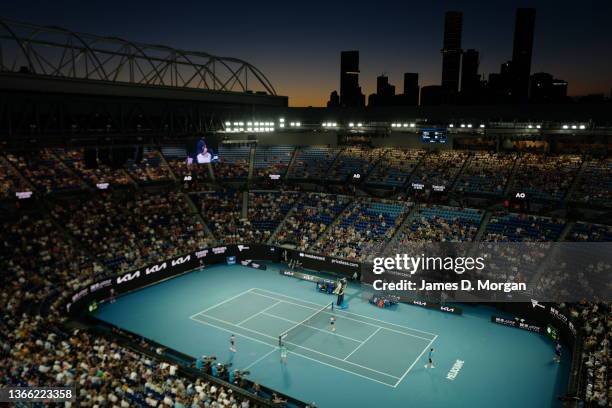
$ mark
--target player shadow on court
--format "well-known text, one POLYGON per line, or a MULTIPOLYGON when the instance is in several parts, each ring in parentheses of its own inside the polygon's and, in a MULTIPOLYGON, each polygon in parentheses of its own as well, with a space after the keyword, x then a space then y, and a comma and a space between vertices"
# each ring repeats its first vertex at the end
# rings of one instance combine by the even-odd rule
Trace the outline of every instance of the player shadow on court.
POLYGON ((284 385, 288 387, 292 384, 290 372, 287 366, 287 362, 280 361, 281 368, 281 372, 283 383, 284 385))

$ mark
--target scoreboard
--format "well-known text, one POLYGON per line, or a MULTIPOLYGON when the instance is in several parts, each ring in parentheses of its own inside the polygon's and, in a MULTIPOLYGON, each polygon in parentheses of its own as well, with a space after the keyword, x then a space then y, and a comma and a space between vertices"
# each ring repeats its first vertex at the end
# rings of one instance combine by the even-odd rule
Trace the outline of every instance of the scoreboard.
POLYGON ((447 128, 422 128, 421 131, 421 138, 423 143, 438 143, 443 144, 448 142, 447 134, 447 128))

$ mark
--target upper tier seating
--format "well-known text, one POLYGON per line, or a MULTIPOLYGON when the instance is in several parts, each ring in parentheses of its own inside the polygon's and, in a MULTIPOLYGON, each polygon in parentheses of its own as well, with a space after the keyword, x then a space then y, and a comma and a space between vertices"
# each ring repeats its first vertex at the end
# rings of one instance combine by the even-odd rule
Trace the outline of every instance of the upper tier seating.
POLYGON ((127 170, 130 174, 139 184, 143 184, 155 182, 162 182, 172 180, 172 175, 168 166, 162 158, 160 152, 152 149, 144 148, 142 160, 138 162, 133 159, 128 159, 126 164, 127 170))
POLYGON ((346 147, 339 155, 335 162, 329 170, 327 179, 338 182, 347 181, 357 174, 362 178, 368 175, 376 163, 387 150, 383 148, 372 148, 346 147))
POLYGON ((522 156, 519 160, 517 171, 510 190, 511 195, 518 193, 525 193, 530 200, 545 200, 558 201, 564 198, 575 177, 582 160, 580 156, 574 155, 541 155, 529 153, 522 156))
POLYGON ((247 179, 249 168, 249 162, 251 147, 249 146, 241 146, 231 147, 222 145, 219 149, 219 161, 214 163, 213 164, 215 177, 222 180, 237 179, 247 179))
POLYGON ((292 179, 298 179, 321 180, 325 178, 328 170, 334 161, 340 150, 341 149, 322 146, 307 146, 299 148, 296 154, 296 158, 293 164, 289 170, 288 177, 292 179))
POLYGON ((578 182, 571 198, 574 201, 608 207, 612 207, 612 159, 590 159, 585 163, 583 172, 578 182))
POLYGON ((455 191, 469 193, 489 194, 496 195, 502 195, 508 181, 513 166, 517 156, 513 154, 502 154, 487 152, 476 152, 472 156, 459 176, 455 187, 455 191))
POLYGON ((425 153, 425 151, 420 149, 407 149, 391 148, 378 163, 367 179, 365 184, 372 185, 380 185, 390 187, 402 187, 406 182, 425 153))
POLYGON ((468 155, 468 153, 460 151, 450 151, 445 151, 431 152, 425 156, 421 163, 411 178, 411 183, 423 184, 427 187, 436 186, 442 186, 447 190, 450 188, 468 155))
POLYGON ((87 168, 85 161, 84 149, 81 148, 77 149, 55 149, 54 154, 58 157, 74 171, 78 175, 91 186, 95 188, 98 184, 107 183, 111 186, 127 186, 131 184, 128 174, 122 169, 114 169, 107 165, 103 164, 100 160, 96 160, 98 168, 87 168))
POLYGON ((28 180, 32 182, 37 189, 44 193, 60 192, 77 190, 81 188, 81 182, 53 153, 50 149, 43 149, 35 153, 30 153, 26 156, 11 154, 7 154, 7 158, 28 180))
POLYGON ((282 178, 285 174, 294 152, 295 148, 294 146, 284 146, 259 146, 256 148, 254 166, 254 177, 266 177, 270 175, 280 175, 282 178))

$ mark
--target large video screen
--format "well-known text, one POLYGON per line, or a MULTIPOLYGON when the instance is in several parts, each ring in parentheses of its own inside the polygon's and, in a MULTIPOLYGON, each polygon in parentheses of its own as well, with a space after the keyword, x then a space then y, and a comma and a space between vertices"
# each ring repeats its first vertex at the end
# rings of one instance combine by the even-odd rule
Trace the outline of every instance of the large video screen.
POLYGON ((189 145, 187 149, 187 164, 197 164, 195 165, 211 163, 220 159, 216 151, 217 148, 218 147, 205 137, 201 136, 189 145))
POLYGON ((443 128, 426 128, 421 130, 422 143, 447 143, 448 139, 447 138, 447 129, 443 128))

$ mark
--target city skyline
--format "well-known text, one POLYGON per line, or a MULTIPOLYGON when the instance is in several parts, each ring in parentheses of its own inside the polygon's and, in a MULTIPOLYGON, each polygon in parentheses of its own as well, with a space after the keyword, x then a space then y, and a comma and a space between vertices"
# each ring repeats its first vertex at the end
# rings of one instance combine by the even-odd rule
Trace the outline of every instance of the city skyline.
POLYGON ((59 25, 75 31, 89 32, 105 36, 119 36, 132 40, 167 45, 245 59, 261 69, 271 80, 279 94, 287 95, 291 106, 325 106, 331 91, 340 88, 339 68, 341 50, 360 50, 360 84, 364 95, 375 93, 377 77, 384 72, 390 83, 401 89, 405 71, 418 73, 421 87, 441 84, 442 57, 440 53, 445 11, 454 10, 463 12, 462 48, 478 50, 480 59, 479 73, 486 77, 489 73, 498 72, 500 64, 511 59, 515 13, 516 7, 535 7, 537 12, 531 73, 549 72, 569 83, 568 94, 572 96, 599 93, 609 94, 612 87, 612 55, 609 51, 612 35, 607 29, 607 17, 612 13, 612 5, 600 0, 580 8, 570 8, 558 2, 534 1, 526 3, 510 2, 495 5, 472 1, 419 5, 402 5, 380 2, 373 6, 350 3, 330 4, 313 2, 307 9, 282 7, 258 8, 247 2, 242 6, 244 17, 231 24, 233 14, 219 5, 204 5, 194 2, 178 2, 171 14, 165 14, 151 4, 137 1, 126 4, 111 1, 103 5, 61 1, 52 5, 35 1, 0 10, 0 15, 6 18, 46 25, 59 25), (214 20, 203 16, 215 15, 214 20))

